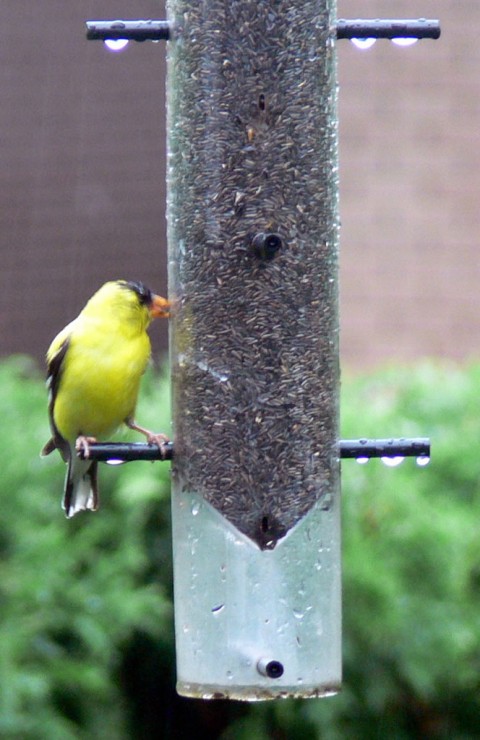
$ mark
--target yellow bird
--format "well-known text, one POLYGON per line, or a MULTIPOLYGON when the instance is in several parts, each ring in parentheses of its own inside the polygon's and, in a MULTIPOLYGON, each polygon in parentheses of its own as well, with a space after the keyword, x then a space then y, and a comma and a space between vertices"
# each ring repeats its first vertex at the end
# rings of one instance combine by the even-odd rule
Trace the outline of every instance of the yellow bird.
POLYGON ((97 484, 97 462, 89 460, 89 445, 98 439, 107 439, 123 423, 145 435, 149 443, 157 444, 161 449, 168 439, 165 435, 153 433, 135 424, 134 417, 141 377, 145 370, 150 356, 151 346, 146 330, 153 318, 169 316, 169 301, 152 293, 142 282, 118 280, 104 284, 88 302, 77 318, 67 325, 54 339, 47 352, 49 403, 49 417, 52 436, 41 452, 44 457, 57 448, 68 466, 65 483, 63 505, 67 518, 85 509, 96 511, 99 505, 99 496, 97 484), (75 453, 84 451, 84 461, 75 453))

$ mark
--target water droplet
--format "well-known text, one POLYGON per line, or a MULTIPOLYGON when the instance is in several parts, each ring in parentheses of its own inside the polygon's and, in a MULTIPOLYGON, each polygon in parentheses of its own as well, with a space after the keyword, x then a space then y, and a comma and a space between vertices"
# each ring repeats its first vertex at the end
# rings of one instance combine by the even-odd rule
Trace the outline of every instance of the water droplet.
POLYGON ((405 37, 398 37, 392 39, 392 43, 402 47, 406 47, 411 46, 418 42, 419 38, 405 37))
POLYGON ((105 46, 111 51, 115 52, 119 52, 125 49, 129 42, 128 39, 108 39, 104 41, 105 46))
POLYGON ((192 503, 191 510, 192 515, 195 516, 199 513, 200 509, 200 503, 197 501, 196 501, 192 503))
POLYGON ((395 467, 401 464, 404 460, 404 456, 395 456, 391 457, 387 456, 385 456, 381 458, 381 459, 384 464, 389 467, 395 467))
POLYGON ((427 466, 430 462, 430 457, 427 455, 421 455, 416 458, 416 462, 418 466, 422 467, 427 466))
POLYGON ((360 456, 356 458, 356 461, 357 463, 362 465, 368 463, 369 459, 369 458, 364 456, 360 456))
POLYGON ((233 679, 233 675, 232 671, 228 670, 226 674, 228 679, 231 680, 233 679))
POLYGON ((214 616, 217 616, 224 610, 225 606, 224 604, 220 604, 215 606, 211 609, 212 614, 214 614, 214 616))
POLYGON ((227 382, 229 375, 215 370, 210 367, 206 362, 201 361, 197 363, 197 367, 202 370, 210 373, 213 377, 217 379, 221 382, 227 382))
POLYGON ((304 611, 298 609, 294 609, 293 612, 295 618, 299 620, 303 619, 304 615, 304 611))
POLYGON ((190 551, 192 555, 195 555, 197 547, 198 541, 198 537, 189 537, 190 547, 190 551))
POLYGON ((120 465, 124 464, 126 462, 125 460, 117 459, 112 458, 112 459, 107 460, 106 463, 113 466, 120 465))
POLYGON ((362 50, 366 50, 372 47, 376 43, 376 38, 368 37, 370 38, 352 38, 351 41, 357 48, 362 50))

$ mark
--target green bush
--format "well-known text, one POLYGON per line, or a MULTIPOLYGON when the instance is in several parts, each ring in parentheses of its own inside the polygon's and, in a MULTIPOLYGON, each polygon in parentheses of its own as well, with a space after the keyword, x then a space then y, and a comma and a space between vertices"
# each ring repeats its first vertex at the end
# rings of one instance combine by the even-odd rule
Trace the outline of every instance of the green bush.
POLYGON ((342 403, 342 432, 345 437, 431 436, 433 458, 427 467, 417 467, 412 459, 405 460, 398 468, 388 468, 375 459, 363 466, 347 460, 342 465, 343 483, 344 597, 344 643, 345 691, 332 701, 327 711, 315 704, 304 707, 306 715, 319 727, 319 738, 465 738, 478 736, 480 709, 480 538, 479 533, 480 501, 478 441, 480 437, 480 365, 463 368, 448 364, 425 363, 413 368, 392 369, 344 383, 342 403))
MULTIPOLYGON (((29 359, 17 357, 0 365, 0 447, 2 451, 0 545, 1 642, 0 661, 0 738, 127 738, 125 702, 115 677, 121 665, 121 650, 135 632, 146 633, 159 640, 165 632, 171 633, 171 602, 165 591, 169 576, 168 556, 166 569, 158 559, 166 552, 163 542, 159 548, 146 537, 151 521, 164 521, 169 486, 167 464, 132 463, 119 470, 101 466, 100 481, 102 508, 98 514, 85 513, 67 522, 60 508, 65 468, 58 454, 40 460, 39 452, 48 435, 45 385, 29 359), (167 569, 166 580, 161 571, 167 569)), ((164 408, 163 425, 166 429, 169 411, 165 382, 159 391, 155 385, 156 408, 164 408)), ((144 402, 138 416, 147 423, 151 405, 144 402)), ((150 382, 145 401, 154 393, 150 382)))
MULTIPOLYGON (((37 455, 48 434, 45 388, 36 368, 27 358, 13 358, 0 365, 1 460, 0 581, 0 738, 37 739, 196 737, 229 740, 338 740, 345 738, 477 738, 480 712, 480 510, 478 443, 480 436, 480 366, 464 367, 430 363, 344 380, 342 392, 342 437, 431 436, 432 463, 422 469, 412 459, 393 469, 374 459, 362 467, 353 461, 343 461, 344 690, 336 697, 324 700, 271 702, 251 706, 229 702, 204 702, 181 699, 174 695, 168 464, 134 463, 113 469, 100 466, 101 512, 66 520, 60 509, 64 467, 57 454, 43 460, 37 455)), ((152 374, 147 380, 138 417, 143 423, 168 432, 168 382, 152 374)))

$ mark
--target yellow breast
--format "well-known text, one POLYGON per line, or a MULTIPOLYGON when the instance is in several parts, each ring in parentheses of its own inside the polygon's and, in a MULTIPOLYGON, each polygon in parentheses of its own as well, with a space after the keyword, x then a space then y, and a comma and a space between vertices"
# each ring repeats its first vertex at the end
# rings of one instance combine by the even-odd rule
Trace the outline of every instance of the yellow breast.
POLYGON ((128 334, 118 325, 96 326, 85 322, 72 331, 53 411, 54 422, 60 433, 66 440, 73 441, 80 434, 104 439, 110 436, 125 419, 134 414, 141 379, 150 355, 150 342, 145 330, 128 334))

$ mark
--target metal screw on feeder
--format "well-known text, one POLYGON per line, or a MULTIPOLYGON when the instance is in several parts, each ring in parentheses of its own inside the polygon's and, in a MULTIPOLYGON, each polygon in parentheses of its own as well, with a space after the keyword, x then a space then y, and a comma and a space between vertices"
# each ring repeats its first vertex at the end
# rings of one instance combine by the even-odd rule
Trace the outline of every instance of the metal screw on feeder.
POLYGON ((284 672, 284 668, 283 664, 279 661, 268 658, 261 658, 257 663, 257 669, 260 674, 264 676, 272 679, 276 679, 281 678, 284 672))
POLYGON ((249 252, 259 260, 267 262, 273 260, 274 258, 282 247, 282 239, 277 233, 258 233, 253 238, 249 246, 249 252))

